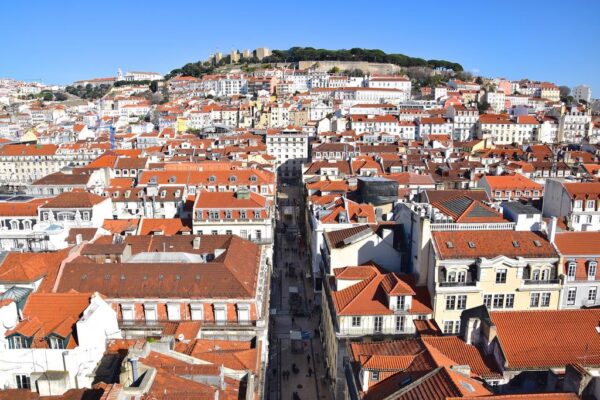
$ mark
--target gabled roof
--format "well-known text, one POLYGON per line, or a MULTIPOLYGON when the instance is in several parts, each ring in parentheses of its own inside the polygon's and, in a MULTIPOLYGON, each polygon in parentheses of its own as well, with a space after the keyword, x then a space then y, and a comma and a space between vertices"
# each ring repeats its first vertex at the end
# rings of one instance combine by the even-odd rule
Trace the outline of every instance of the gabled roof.
POLYGON ((390 273, 383 273, 377 266, 367 265, 365 266, 347 267, 346 270, 336 275, 337 280, 343 279, 360 280, 359 282, 339 291, 332 291, 332 298, 335 309, 337 315, 385 315, 394 313, 389 306, 388 296, 413 296, 413 301, 410 313, 427 314, 433 312, 428 304, 424 304, 422 299, 415 299, 416 293, 413 287, 413 280, 407 276, 390 273), (358 271, 361 273, 355 273, 351 271, 358 271))
POLYGON ((90 208, 102 202, 107 200, 107 198, 83 191, 74 191, 72 192, 68 192, 62 193, 55 197, 49 200, 44 204, 39 207, 45 209, 66 208, 90 208))
POLYGON ((23 310, 24 319, 13 329, 5 333, 5 337, 15 334, 20 334, 29 338, 34 337, 31 348, 42 348, 49 347, 45 339, 48 334, 55 334, 65 339, 69 338, 66 348, 72 349, 76 346, 74 335, 72 335, 75 323, 78 321, 83 312, 90 305, 90 293, 34 293, 30 295, 23 310))
MULTIPOLYGON (((141 253, 161 254, 170 253, 213 254, 218 248, 225 251, 211 262, 143 262, 98 264, 78 259, 66 264, 57 287, 58 292, 68 292, 74 290, 81 292, 96 290, 109 297, 164 298, 253 298, 256 294, 258 269, 260 265, 260 248, 256 244, 234 235, 215 235, 197 236, 188 235, 160 236, 129 236, 124 239, 123 245, 131 244, 132 256, 141 253), (201 237, 199 249, 193 249, 193 242, 196 237, 201 237)), ((92 247, 100 246, 97 241, 92 247)))
POLYGON ((508 222, 506 221, 502 215, 497 212, 490 207, 479 201, 466 196, 460 196, 440 201, 432 202, 432 206, 436 207, 445 214, 452 217, 454 222, 461 223, 508 222))
POLYGON ((491 322, 495 325, 499 342, 506 361, 506 369, 538 369, 561 368, 571 363, 584 363, 589 366, 600 366, 600 336, 597 330, 600 319, 600 309, 582 309, 578 310, 515 311, 507 312, 489 312, 491 322))
MULTIPOLYGON (((449 397, 470 398, 474 398, 491 394, 493 393, 486 389, 483 383, 452 370, 451 368, 444 366, 435 369, 408 386, 394 393, 394 399, 401 400, 419 400, 423 399, 432 400, 445 400, 449 397)), ((371 399, 371 396, 366 396, 365 399, 371 399)))
POLYGON ((600 182, 569 182, 571 183, 564 182, 563 185, 565 189, 569 195, 572 199, 600 199, 600 182))
POLYGON ((554 242, 559 252, 563 255, 571 256, 584 255, 600 255, 600 232, 560 232, 556 234, 554 242))
POLYGON ((7 283, 31 283, 48 276, 53 276, 57 271, 61 263, 68 255, 70 249, 66 249, 55 252, 43 253, 19 253, 13 252, 7 253, 5 258, 0 262, 0 282, 7 283))
POLYGON ((438 231, 432 232, 432 238, 435 251, 440 259, 476 259, 480 257, 491 258, 502 256, 513 258, 523 257, 532 258, 557 258, 558 254, 552 245, 546 238, 535 232, 527 231, 493 230, 483 231, 438 231))

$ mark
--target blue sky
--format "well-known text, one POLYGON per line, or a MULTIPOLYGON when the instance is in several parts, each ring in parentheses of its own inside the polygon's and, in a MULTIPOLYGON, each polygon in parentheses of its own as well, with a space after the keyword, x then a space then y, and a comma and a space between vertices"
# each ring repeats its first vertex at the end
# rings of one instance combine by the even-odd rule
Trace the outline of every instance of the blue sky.
POLYGON ((48 83, 69 83, 75 80, 94 77, 115 76, 118 66, 125 70, 147 70, 165 73, 188 62, 203 59, 215 51, 261 47, 284 49, 294 46, 309 46, 333 49, 357 47, 375 48, 416 57, 445 59, 461 63, 466 69, 488 76, 501 76, 513 79, 527 77, 571 86, 582 83, 590 84, 597 98, 600 94, 599 53, 600 29, 600 1, 460 1, 444 2, 406 1, 382 2, 309 0, 266 2, 236 1, 122 1, 63 0, 45 1, 0 1, 0 76, 28 80, 41 78, 48 83))

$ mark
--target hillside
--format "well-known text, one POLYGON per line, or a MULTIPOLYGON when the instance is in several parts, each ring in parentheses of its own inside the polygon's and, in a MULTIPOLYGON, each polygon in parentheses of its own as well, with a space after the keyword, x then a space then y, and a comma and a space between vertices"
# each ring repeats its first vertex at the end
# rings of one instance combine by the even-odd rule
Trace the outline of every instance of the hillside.
MULTIPOLYGON (((390 64, 396 65, 402 67, 424 67, 450 69, 456 72, 464 71, 460 64, 444 60, 437 60, 433 59, 429 60, 411 57, 401 54, 389 54, 377 49, 371 49, 353 48, 349 50, 344 49, 338 50, 317 49, 309 47, 293 47, 287 50, 273 50, 271 55, 260 61, 261 63, 296 63, 304 61, 330 61, 363 62, 390 64)), ((200 61, 193 63, 189 63, 180 68, 174 69, 168 74, 167 78, 177 75, 200 77, 206 74, 214 72, 216 67, 207 62, 200 61)), ((255 63, 259 61, 254 58, 242 60, 241 64, 255 63)), ((228 64, 229 59, 228 55, 221 60, 220 65, 228 64)))

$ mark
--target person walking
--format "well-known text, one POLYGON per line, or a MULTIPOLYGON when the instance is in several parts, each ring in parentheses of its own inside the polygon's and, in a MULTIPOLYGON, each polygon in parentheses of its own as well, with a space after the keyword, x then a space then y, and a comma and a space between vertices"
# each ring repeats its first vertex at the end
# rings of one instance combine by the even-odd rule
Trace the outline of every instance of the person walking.
POLYGON ((306 359, 307 359, 307 363, 309 363, 310 365, 311 356, 307 354, 306 359))

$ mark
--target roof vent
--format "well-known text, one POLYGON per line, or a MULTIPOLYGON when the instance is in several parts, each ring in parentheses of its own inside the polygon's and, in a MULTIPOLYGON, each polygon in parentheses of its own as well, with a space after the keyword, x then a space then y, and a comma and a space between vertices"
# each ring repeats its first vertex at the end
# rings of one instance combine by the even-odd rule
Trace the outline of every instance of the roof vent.
POLYGON ((195 250, 199 250, 200 248, 201 238, 199 237, 195 237, 193 241, 193 249, 195 250))

